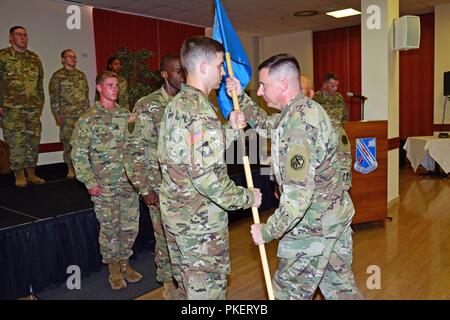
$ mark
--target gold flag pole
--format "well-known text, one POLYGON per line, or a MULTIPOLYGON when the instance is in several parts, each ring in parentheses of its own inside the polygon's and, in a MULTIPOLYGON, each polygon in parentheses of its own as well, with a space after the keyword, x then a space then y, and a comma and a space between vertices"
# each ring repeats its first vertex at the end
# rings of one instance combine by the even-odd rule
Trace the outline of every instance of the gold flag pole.
MULTIPOLYGON (((267 256, 264 244, 260 244, 262 245, 258 245, 259 250, 263 269, 266 286, 268 294, 269 300, 274 300, 274 295, 271 278, 270 271, 268 264, 267 256)), ((243 150, 243 162, 246 180, 248 188, 254 188, 253 180, 250 167, 249 159, 245 151, 245 140, 243 130, 239 128, 239 138, 242 150, 243 150)), ((231 59, 229 52, 226 52, 225 54, 228 71, 230 77, 234 77, 234 73, 232 68, 231 59)), ((232 96, 233 106, 235 111, 239 111, 240 109, 239 103, 237 95, 236 90, 232 90, 232 96)), ((256 225, 260 223, 258 208, 251 207, 252 212, 253 220, 256 225)))

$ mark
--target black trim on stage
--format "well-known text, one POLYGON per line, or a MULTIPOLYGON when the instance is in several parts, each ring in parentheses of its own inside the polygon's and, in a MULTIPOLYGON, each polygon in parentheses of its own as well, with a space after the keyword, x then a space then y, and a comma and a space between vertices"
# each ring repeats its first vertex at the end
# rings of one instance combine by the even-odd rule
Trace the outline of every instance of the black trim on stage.
MULTIPOLYGON (((45 185, 31 186, 21 189, 15 188, 13 175, 0 175, 0 299, 15 299, 30 295, 30 291, 38 293, 50 287, 64 283, 68 277, 67 266, 78 265, 82 271, 82 278, 88 277, 91 273, 99 271, 102 264, 99 250, 98 237, 99 227, 90 198, 84 186, 78 182, 65 179, 66 171, 65 163, 37 167, 37 173, 48 181, 45 185)), ((147 207, 141 201, 140 208, 140 230, 133 249, 134 253, 132 259, 137 257, 139 253, 154 250, 154 236, 147 207)), ((260 166, 253 166, 252 170, 255 187, 259 187, 264 195, 260 213, 277 205, 268 175, 260 175, 260 166)), ((242 165, 229 166, 229 174, 237 185, 246 185, 242 165)), ((229 213, 230 222, 252 214, 249 209, 229 213)))

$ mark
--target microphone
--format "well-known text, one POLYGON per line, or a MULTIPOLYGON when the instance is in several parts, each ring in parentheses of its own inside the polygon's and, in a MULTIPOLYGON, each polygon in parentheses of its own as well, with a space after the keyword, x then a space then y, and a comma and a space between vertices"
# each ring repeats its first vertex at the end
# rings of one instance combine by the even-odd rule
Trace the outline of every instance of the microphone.
POLYGON ((361 100, 367 100, 368 98, 362 95, 356 94, 357 93, 347 92, 347 96, 349 97, 353 97, 357 98, 361 100))

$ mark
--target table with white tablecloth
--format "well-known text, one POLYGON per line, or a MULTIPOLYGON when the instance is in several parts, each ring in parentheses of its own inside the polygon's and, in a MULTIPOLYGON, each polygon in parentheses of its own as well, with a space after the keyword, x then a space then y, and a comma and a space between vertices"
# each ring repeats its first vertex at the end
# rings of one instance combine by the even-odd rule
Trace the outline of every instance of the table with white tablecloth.
POLYGON ((407 152, 407 157, 415 172, 421 164, 426 169, 431 171, 435 170, 436 161, 442 169, 447 175, 450 171, 450 138, 440 138, 433 136, 418 136, 416 137, 408 137, 403 149, 407 152))

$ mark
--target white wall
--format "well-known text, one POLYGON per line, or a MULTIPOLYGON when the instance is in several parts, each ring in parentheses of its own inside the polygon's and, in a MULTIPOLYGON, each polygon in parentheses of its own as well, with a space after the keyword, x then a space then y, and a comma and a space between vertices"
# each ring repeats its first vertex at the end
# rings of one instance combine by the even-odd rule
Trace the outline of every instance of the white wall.
POLYGON ((304 32, 299 32, 260 38, 260 54, 261 62, 273 55, 280 53, 288 53, 294 55, 299 62, 302 70, 302 74, 306 75, 313 79, 313 38, 312 31, 302 31, 304 32))
MULTIPOLYGON (((63 49, 72 48, 78 56, 78 68, 87 74, 92 102, 94 98, 96 68, 95 49, 91 7, 81 7, 81 30, 69 30, 65 24, 70 15, 66 13, 68 6, 75 3, 51 0, 1 0, 0 20, 0 48, 8 47, 9 28, 14 25, 22 25, 27 29, 29 40, 29 49, 38 54, 43 64, 44 72, 45 106, 41 120, 43 126, 41 138, 41 143, 53 143, 59 141, 59 129, 55 124, 50 108, 48 85, 51 75, 62 66, 60 62, 60 54, 63 49)), ((62 162, 62 152, 39 154, 39 164, 62 162)))
MULTIPOLYGON (((388 120, 388 139, 398 137, 399 133, 399 53, 393 50, 393 22, 399 15, 399 0, 362 0, 361 5, 362 13, 361 18, 362 78, 362 93, 370 98, 365 104, 364 120, 388 120), (372 12, 369 16, 366 9, 373 5, 377 5, 380 9, 380 28, 369 28, 366 22, 371 20, 372 12)), ((388 202, 398 197, 399 193, 399 150, 395 149, 388 152, 388 202)))
MULTIPOLYGON (((442 124, 444 100, 443 93, 443 73, 450 70, 450 40, 449 36, 450 32, 450 5, 435 6, 435 72, 434 105, 434 124, 442 124)), ((445 122, 446 124, 450 123, 450 103, 447 102, 445 122)))

